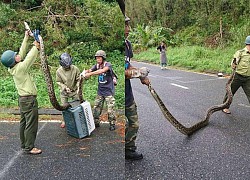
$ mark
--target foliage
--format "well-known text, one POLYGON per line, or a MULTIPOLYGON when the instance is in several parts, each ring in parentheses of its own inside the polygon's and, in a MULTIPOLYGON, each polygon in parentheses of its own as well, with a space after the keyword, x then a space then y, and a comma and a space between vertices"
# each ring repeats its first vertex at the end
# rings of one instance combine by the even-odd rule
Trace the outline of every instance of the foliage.
MULTIPOLYGON (((231 73, 231 69, 230 65, 233 55, 236 50, 230 47, 222 49, 220 48, 214 49, 210 48, 206 48, 199 46, 181 46, 179 47, 168 47, 167 52, 168 66, 184 68, 185 69, 197 71, 202 72, 216 73, 220 72, 227 73, 231 73)), ((160 55, 156 50, 156 48, 151 48, 147 50, 134 55, 135 59, 140 61, 153 63, 156 64, 161 64, 159 59, 160 55)))
MULTIPOLYGON (((124 66, 123 57, 118 50, 111 53, 107 53, 107 60, 111 63, 114 70, 118 77, 118 84, 116 87, 116 92, 115 96, 116 102, 116 107, 122 109, 124 105, 124 89, 125 85, 124 78, 124 66)), ((1 86, 0 87, 1 94, 0 95, 0 106, 5 107, 17 107, 17 103, 18 95, 12 77, 7 73, 6 68, 1 70, 2 74, 4 74, 4 78, 0 79, 1 86)), ((40 62, 38 62, 33 65, 33 70, 32 68, 31 75, 33 76, 37 86, 38 91, 38 95, 37 97, 39 106, 41 107, 52 108, 48 95, 47 88, 43 74, 43 73, 40 67, 40 62)), ((84 81, 83 86, 83 93, 84 99, 88 100, 93 106, 94 101, 97 91, 97 75, 89 79, 84 81)), ((54 84, 55 93, 59 102, 60 102, 59 88, 55 82, 55 75, 56 71, 59 66, 58 64, 53 64, 50 67, 51 74, 54 84)), ((88 69, 97 62, 92 58, 92 61, 86 62, 76 63, 81 72, 83 69, 88 69)), ((49 62, 51 62, 51 58, 55 58, 58 63, 58 57, 49 57, 49 62)))
MULTIPOLYGON (((49 55, 53 54, 56 50, 62 50, 73 43, 97 43, 102 48, 112 51, 117 49, 123 51, 123 40, 122 42, 124 31, 123 18, 118 6, 116 3, 109 3, 97 0, 90 0, 74 1, 68 0, 64 1, 46 0, 41 5, 29 10, 25 10, 25 6, 27 6, 28 0, 24 3, 20 1, 16 1, 9 6, 4 4, 5 10, 8 6, 10 12, 16 12, 11 15, 13 16, 8 16, 7 11, 3 11, 4 15, 1 21, 4 27, 0 32, 2 38, 6 40, 0 44, 0 52, 4 51, 6 47, 18 51, 20 44, 20 42, 16 40, 23 36, 23 31, 24 27, 23 22, 27 21, 32 29, 40 29, 45 42, 46 42, 46 54, 49 55), (13 33, 17 36, 9 36, 9 33, 13 33), (16 3, 23 5, 21 6, 15 6, 16 3)), ((34 1, 35 5, 39 5, 39 1, 34 1)))
POLYGON ((1 28, 7 25, 8 22, 11 18, 12 17, 16 14, 15 10, 11 9, 9 5, 3 4, 5 3, 0 2, 0 28, 1 28))
POLYGON ((165 41, 167 44, 171 44, 174 45, 174 36, 170 35, 173 31, 171 29, 162 27, 146 25, 142 24, 144 25, 137 25, 137 27, 133 28, 130 33, 129 38, 132 43, 135 50, 145 50, 150 47, 155 46, 157 46, 161 41, 165 41))
MULTIPOLYGON (((100 49, 106 50, 108 61, 110 61, 119 79, 115 95, 117 108, 123 108, 124 104, 124 65, 122 52, 124 51, 123 41, 124 31, 124 21, 118 5, 115 1, 89 0, 67 0, 63 1, 53 0, 29 0, 21 1, 10 1, 9 4, 1 4, 0 20, 0 28, 1 26, 0 35, 2 40, 0 46, 0 53, 4 52, 7 48, 18 52, 20 46, 24 35, 24 26, 23 22, 26 21, 30 25, 31 29, 40 29, 45 45, 45 50, 50 68, 52 77, 55 83, 55 73, 58 66, 58 58, 61 53, 66 52, 70 53, 73 58, 73 62, 80 70, 87 69, 96 63, 94 57, 95 52, 100 49)), ((12 78, 1 63, 0 67, 1 83, 0 89, 2 93, 0 95, 0 106, 12 107, 17 105, 17 100, 18 96, 12 78)), ((52 107, 49 101, 46 85, 43 74, 40 68, 39 57, 38 60, 32 68, 32 73, 38 89, 38 102, 40 107, 52 107)), ((92 77, 84 82, 83 90, 84 98, 93 104, 97 90, 97 81, 96 77, 92 77)), ((57 98, 59 99, 59 87, 54 83, 57 98)), ((30 44, 33 42, 30 39, 30 44)))
POLYGON ((152 0, 148 1, 140 0, 135 1, 131 0, 126 0, 126 13, 131 19, 131 26, 135 28, 140 24, 146 24, 156 28, 158 26, 173 29, 175 37, 180 37, 173 43, 179 45, 183 44, 192 45, 203 45, 209 47, 225 47, 228 45, 232 45, 236 47, 240 46, 249 32, 246 27, 250 27, 248 20, 250 11, 249 9, 250 1, 246 0, 241 0, 237 1, 233 0, 225 0, 221 1, 217 0, 175 0, 152 0))

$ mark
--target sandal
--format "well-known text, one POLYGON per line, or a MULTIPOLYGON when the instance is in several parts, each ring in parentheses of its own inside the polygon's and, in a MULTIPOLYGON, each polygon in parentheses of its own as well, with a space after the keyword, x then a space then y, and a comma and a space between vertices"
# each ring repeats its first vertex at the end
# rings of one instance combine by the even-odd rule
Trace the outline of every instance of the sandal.
POLYGON ((27 151, 28 154, 37 155, 37 154, 41 154, 42 152, 42 150, 37 148, 34 148, 29 151, 27 151))
POLYGON ((231 114, 230 110, 225 108, 225 109, 222 110, 223 112, 227 114, 231 114))

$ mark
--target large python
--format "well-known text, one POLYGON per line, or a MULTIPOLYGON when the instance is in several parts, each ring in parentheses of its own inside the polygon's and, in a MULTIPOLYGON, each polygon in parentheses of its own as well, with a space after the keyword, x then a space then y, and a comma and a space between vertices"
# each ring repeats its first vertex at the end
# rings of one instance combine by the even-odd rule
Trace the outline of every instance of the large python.
MULTIPOLYGON (((40 47, 40 51, 41 67, 43 71, 45 79, 47 86, 48 93, 50 101, 54 108, 60 111, 62 111, 67 109, 72 106, 68 103, 64 104, 65 105, 60 105, 58 101, 57 100, 54 89, 54 86, 50 71, 47 60, 45 53, 44 45, 43 40, 43 39, 39 34, 40 47)), ((80 76, 81 79, 80 80, 78 93, 81 104, 84 101, 82 97, 82 86, 83 78, 80 76)))
POLYGON ((208 109, 206 113, 205 119, 201 121, 190 127, 186 127, 179 122, 170 112, 166 107, 150 83, 148 86, 148 88, 151 94, 157 103, 161 110, 165 118, 178 130, 182 133, 189 136, 190 135, 191 135, 198 130, 208 125, 210 116, 215 112, 218 111, 222 110, 227 107, 232 103, 233 95, 231 89, 231 84, 234 78, 235 74, 235 69, 233 69, 232 73, 227 83, 226 84, 226 89, 227 97, 228 97, 224 103, 222 104, 213 106, 208 109))
MULTIPOLYGON (((227 107, 232 103, 233 95, 231 91, 231 84, 235 75, 235 67, 226 85, 226 92, 228 96, 226 97, 228 97, 224 103, 222 104, 213 106, 208 109, 206 113, 205 119, 190 127, 186 127, 179 122, 169 111, 164 104, 150 83, 148 86, 148 89, 160 108, 165 118, 178 130, 182 133, 186 135, 190 135, 197 131, 198 130, 204 127, 209 123, 209 119, 210 117, 214 112, 222 110, 227 107)), ((122 12, 125 17, 125 0, 115 0, 117 1, 122 12)))
MULTIPOLYGON (((39 34, 38 37, 40 44, 40 52, 41 68, 42 68, 45 79, 47 86, 48 93, 50 101, 54 108, 60 111, 66 110, 67 109, 72 106, 69 103, 62 105, 61 106, 57 100, 54 89, 54 86, 50 71, 47 60, 45 53, 44 45, 43 40, 43 39, 39 34)), ((33 33, 30 28, 27 22, 24 22, 25 27, 26 31, 29 31, 29 35, 35 38, 33 33)))

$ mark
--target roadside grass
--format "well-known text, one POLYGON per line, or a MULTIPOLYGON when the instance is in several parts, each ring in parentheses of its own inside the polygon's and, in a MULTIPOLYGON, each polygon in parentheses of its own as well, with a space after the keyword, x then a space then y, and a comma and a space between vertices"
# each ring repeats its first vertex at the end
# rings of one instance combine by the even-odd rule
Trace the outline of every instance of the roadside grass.
MULTIPOLYGON (((168 47, 167 52, 168 65, 174 68, 179 68, 198 72, 213 73, 217 74, 219 72, 226 74, 231 74, 231 69, 230 65, 233 55, 237 49, 230 47, 223 49, 218 49, 206 48, 198 46, 182 46, 180 47, 168 47)), ((0 84, 0 107, 6 107, 17 108, 18 106, 17 102, 18 96, 16 89, 14 85, 14 81, 7 71, 7 69, 0 65, 0 84)), ((124 102, 125 98, 124 91, 125 84, 124 79, 124 67, 123 56, 115 54, 114 56, 109 58, 108 60, 112 65, 114 70, 118 76, 118 84, 116 87, 115 100, 116 98, 116 108, 120 109, 124 109, 124 102)), ((32 67, 31 73, 36 83, 38 91, 38 103, 40 108, 53 108, 50 102, 47 91, 47 86, 44 79, 43 73, 41 69, 39 60, 32 67)), ((94 101, 97 91, 97 75, 87 80, 83 83, 83 98, 88 101, 93 105, 94 101)), ((160 64, 159 53, 155 48, 151 48, 146 51, 134 54, 134 59, 145 62, 150 63, 156 64, 160 64)), ((54 63, 50 63, 51 76, 52 76, 54 84, 55 93, 58 100, 60 103, 59 89, 55 81, 55 73, 58 66, 57 61, 55 58, 54 63)), ((81 71, 84 69, 88 69, 95 64, 95 60, 91 61, 86 61, 79 63, 75 64, 81 71)))
MULTIPOLYGON (((0 65, 0 77, 1 75, 0 82, 0 107, 9 108, 18 108, 18 94, 16 90, 12 76, 8 72, 6 68, 0 65)), ((115 97, 116 101, 116 109, 124 109, 124 98, 125 100, 124 92, 124 88, 125 84, 124 79, 124 66, 123 55, 117 55, 106 60, 111 62, 113 69, 118 77, 118 84, 116 87, 115 97)), ((31 69, 31 73, 36 84, 38 93, 37 97, 39 108, 53 108, 50 102, 47 90, 47 85, 46 85, 43 73, 40 67, 40 63, 38 59, 31 69)), ((97 76, 93 76, 83 82, 83 98, 91 103, 93 107, 95 96, 96 98, 98 84, 97 80, 97 76)), ((58 100, 60 104, 60 97, 59 88, 55 81, 55 75, 56 71, 59 66, 55 63, 50 63, 49 68, 50 66, 51 75, 53 80, 55 93, 58 100)), ((94 59, 93 61, 75 64, 81 71, 91 68, 96 62, 94 59)))
MULTIPOLYGON (((167 52, 168 65, 172 67, 179 68, 198 72, 213 73, 223 72, 221 73, 230 74, 231 72, 231 68, 230 66, 233 56, 237 49, 230 47, 223 49, 218 48, 218 49, 207 48, 199 46, 183 46, 179 47, 168 47, 167 52)), ((134 59, 145 62, 152 63, 160 65, 160 55, 156 48, 151 48, 146 51, 137 53, 134 54, 134 59)))

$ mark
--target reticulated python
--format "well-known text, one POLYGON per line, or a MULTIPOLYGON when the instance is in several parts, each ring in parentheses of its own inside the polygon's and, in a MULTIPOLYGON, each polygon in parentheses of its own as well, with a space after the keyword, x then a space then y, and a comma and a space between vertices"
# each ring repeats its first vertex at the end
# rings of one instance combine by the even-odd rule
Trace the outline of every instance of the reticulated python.
MULTIPOLYGON (((160 108, 165 118, 178 130, 182 133, 186 135, 190 135, 208 124, 210 116, 215 112, 218 111, 222 110, 227 107, 232 103, 233 95, 231 91, 231 84, 233 80, 235 73, 235 69, 233 69, 233 71, 226 85, 226 92, 228 96, 227 100, 222 104, 213 106, 208 109, 206 114, 205 119, 190 127, 186 127, 183 125, 178 121, 175 118, 169 111, 164 104, 150 83, 148 86, 148 89, 160 108)), ((125 0, 115 0, 117 1, 122 12, 125 17, 125 0)))
MULTIPOLYGON (((233 95, 231 91, 231 84, 233 80, 235 73, 235 69, 233 69, 233 71, 226 85, 227 100, 222 104, 213 106, 208 109, 204 120, 201 121, 190 127, 186 127, 183 125, 177 120, 175 118, 169 111, 164 104, 150 83, 148 86, 148 88, 151 94, 156 101, 160 108, 165 118, 178 130, 182 133, 186 135, 190 135, 197 131, 198 130, 204 127, 208 124, 210 117, 214 112, 222 110, 227 107, 232 103, 233 95)), ((39 36, 40 44, 40 53, 41 65, 44 75, 47 86, 48 93, 50 100, 50 101, 54 108, 60 111, 67 110, 70 106, 70 104, 66 104, 62 105, 59 104, 55 95, 53 82, 48 65, 44 50, 44 45, 43 40, 41 36, 39 36)), ((83 79, 80 75, 80 82, 78 94, 81 103, 84 102, 82 94, 82 85, 83 79)))
MULTIPOLYGON (((61 106, 57 100, 54 89, 54 86, 50 71, 47 60, 44 49, 44 45, 42 37, 39 34, 40 48, 40 53, 41 65, 44 75, 47 86, 48 93, 50 101, 54 108, 60 111, 66 110, 67 109, 72 106, 69 103, 62 105, 61 106)), ((80 78, 79 89, 78 93, 81 104, 84 101, 82 97, 82 87, 83 77, 82 79, 80 75, 80 78)))
POLYGON ((235 73, 235 69, 233 69, 233 71, 227 83, 226 84, 226 92, 228 96, 227 100, 222 104, 213 106, 208 109, 206 113, 205 119, 190 127, 186 127, 183 125, 177 120, 175 118, 169 111, 164 104, 150 83, 148 86, 148 89, 160 108, 165 118, 178 130, 182 133, 186 135, 190 135, 197 131, 198 130, 204 127, 208 124, 210 116, 215 112, 218 111, 222 110, 227 107, 232 103, 233 95, 231 89, 231 84, 233 80, 235 73))

